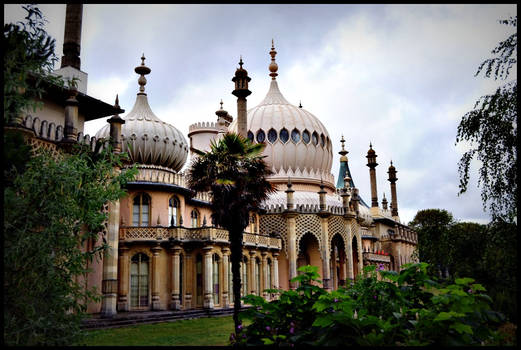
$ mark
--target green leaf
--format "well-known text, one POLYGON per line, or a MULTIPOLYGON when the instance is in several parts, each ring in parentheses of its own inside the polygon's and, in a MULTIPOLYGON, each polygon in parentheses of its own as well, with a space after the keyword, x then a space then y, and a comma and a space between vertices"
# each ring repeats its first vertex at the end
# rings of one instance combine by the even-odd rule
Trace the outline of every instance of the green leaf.
POLYGON ((455 329, 458 333, 462 334, 464 333, 469 334, 473 334, 472 328, 468 325, 466 325, 462 323, 456 323, 449 326, 450 329, 455 329))

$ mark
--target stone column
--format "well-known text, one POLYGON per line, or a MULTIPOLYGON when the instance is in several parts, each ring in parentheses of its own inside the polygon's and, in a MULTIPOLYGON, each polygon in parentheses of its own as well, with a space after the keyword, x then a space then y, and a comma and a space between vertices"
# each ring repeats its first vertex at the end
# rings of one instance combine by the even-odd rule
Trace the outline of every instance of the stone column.
POLYGON ((71 66, 79 70, 81 65, 80 55, 81 45, 82 14, 83 4, 67 4, 66 9, 66 13, 64 35, 63 53, 61 67, 71 66))
POLYGON ((247 290, 249 291, 249 294, 253 294, 257 295, 255 292, 256 277, 255 272, 255 251, 251 250, 249 253, 248 265, 247 267, 249 276, 247 290))
POLYGON ((213 296, 213 285, 212 262, 212 258, 213 246, 207 246, 203 248, 203 293, 203 304, 204 308, 210 309, 214 309, 213 296))
POLYGON ((76 97, 78 92, 76 87, 72 86, 69 89, 69 97, 65 103, 65 114, 64 137, 63 141, 67 143, 76 143, 78 130, 77 131, 78 121, 78 117, 79 103, 76 97))
POLYGON ((159 293, 160 285, 159 262, 159 255, 162 249, 157 242, 157 245, 151 248, 153 254, 152 259, 152 278, 152 310, 159 310, 161 309, 159 293))
POLYGON ((191 249, 185 249, 184 260, 185 258, 184 264, 186 273, 186 277, 185 279, 186 283, 185 292, 184 305, 184 309, 191 309, 192 296, 193 288, 193 282, 194 278, 193 273, 193 262, 191 249))
POLYGON ((273 288, 278 289, 279 287, 279 274, 278 259, 279 253, 277 252, 273 252, 272 254, 273 258, 272 271, 273 284, 273 288))
POLYGON ((178 245, 176 245, 171 248, 172 255, 171 256, 172 276, 171 274, 172 279, 171 294, 171 309, 176 310, 181 310, 180 295, 181 291, 180 290, 180 255, 182 248, 178 245))
MULTIPOLYGON (((297 276, 297 258, 296 235, 296 217, 297 213, 293 212, 288 212, 286 213, 288 232, 288 247, 289 269, 289 278, 290 280, 297 276)), ((296 285, 294 282, 290 282, 290 289, 296 289, 296 285)))
POLYGON ((264 252, 261 253, 262 259, 261 278, 262 284, 259 288, 260 293, 264 299, 268 299, 268 293, 263 290, 270 288, 268 285, 268 275, 267 271, 268 267, 267 260, 267 252, 262 251, 264 252))
POLYGON ((398 210, 397 198, 396 187, 396 181, 399 179, 395 176, 397 172, 391 161, 391 164, 388 171, 389 176, 388 181, 390 182, 391 192, 391 213, 394 219, 398 221, 399 221, 398 210))
POLYGON ((329 243, 328 220, 328 215, 322 214, 320 219, 321 223, 322 245, 321 249, 322 261, 322 266, 323 288, 327 291, 331 291, 332 287, 331 283, 330 264, 330 248, 329 243))
POLYGON ((108 211, 107 234, 106 239, 108 247, 104 254, 103 263, 102 292, 102 303, 101 316, 103 317, 110 318, 117 314, 118 274, 118 253, 119 233, 120 211, 120 202, 117 200, 108 204, 108 211))
POLYGON ((222 296, 223 300, 223 306, 224 308, 228 308, 230 306, 230 302, 229 298, 230 296, 229 285, 229 278, 231 278, 231 276, 229 276, 229 269, 230 259, 229 261, 230 253, 230 249, 226 247, 224 247, 223 249, 222 247, 223 257, 223 289, 222 287, 223 292, 222 296))
POLYGON ((353 235, 354 235, 351 230, 351 228, 349 224, 349 221, 346 221, 346 227, 348 234, 348 240, 345 247, 346 252, 347 268, 347 275, 350 280, 354 279, 353 255, 352 244, 353 235))
POLYGON ((357 241, 358 257, 358 268, 359 274, 363 273, 363 265, 364 267, 363 260, 363 255, 362 244, 362 240, 357 237, 357 241))
POLYGON ((119 246, 119 295, 117 307, 118 311, 129 311, 128 295, 129 279, 129 270, 128 272, 129 264, 129 248, 123 244, 119 246))

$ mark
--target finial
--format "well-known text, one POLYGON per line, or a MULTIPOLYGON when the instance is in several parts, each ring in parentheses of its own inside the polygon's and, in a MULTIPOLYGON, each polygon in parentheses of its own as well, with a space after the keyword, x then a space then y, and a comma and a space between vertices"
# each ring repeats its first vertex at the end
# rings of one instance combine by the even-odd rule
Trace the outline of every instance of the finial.
POLYGON ((299 103, 299 108, 302 108, 302 105, 300 100, 299 103))
POLYGON ((220 108, 222 111, 223 107, 223 102, 221 98, 220 104, 220 108))
POLYGON ((120 107, 119 104, 119 100, 118 93, 116 96, 115 103, 114 107, 118 108, 120 107))
POLYGON ((392 167, 393 165, 393 163, 391 159, 390 163, 392 167))
POLYGON ((372 143, 370 141, 370 149, 372 149, 372 143))
POLYGON ((140 85, 139 92, 138 94, 147 95, 143 92, 145 91, 144 85, 145 86, 147 82, 145 75, 150 74, 151 70, 151 69, 144 64, 145 58, 144 54, 143 52, 141 59, 142 60, 141 65, 135 68, 135 72, 140 75, 140 76, 138 80, 138 84, 140 85))
POLYGON ((239 60, 240 69, 242 69, 243 62, 242 59, 242 55, 240 55, 240 62, 239 60))
POLYGON ((272 40, 272 47, 270 52, 269 53, 271 57, 271 62, 269 66, 269 69, 271 73, 268 75, 272 77, 272 80, 275 80, 277 75, 278 75, 277 70, 278 72, 278 66, 276 62, 275 61, 275 57, 277 53, 277 51, 275 51, 273 39, 272 40))
POLYGON ((345 140, 343 135, 341 135, 341 139, 340 141, 342 145, 341 151, 337 152, 343 157, 341 157, 341 161, 347 161, 347 157, 346 156, 349 152, 345 150, 345 145, 344 147, 345 140), (345 159, 343 158, 345 157, 345 159))

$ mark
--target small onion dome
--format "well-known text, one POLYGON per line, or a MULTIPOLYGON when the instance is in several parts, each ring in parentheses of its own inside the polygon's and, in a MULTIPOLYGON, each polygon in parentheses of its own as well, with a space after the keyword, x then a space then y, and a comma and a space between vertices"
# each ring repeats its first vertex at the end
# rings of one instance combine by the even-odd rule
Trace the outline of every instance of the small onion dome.
POLYGON ((367 153, 367 154, 371 156, 375 155, 375 151, 372 149, 372 145, 370 142, 370 148, 367 153))
POLYGON ((243 78, 247 77, 248 73, 243 67, 242 69, 243 62, 241 56, 239 64, 240 65, 239 69, 238 67, 235 73, 235 77, 239 78, 243 78))
MULTIPOLYGON (((135 71, 141 75, 138 81, 140 86, 140 92, 137 93, 136 101, 132 109, 127 115, 122 118, 126 122, 122 126, 122 151, 127 152, 134 163, 150 165, 157 165, 167 167, 177 171, 181 170, 187 158, 189 150, 188 145, 185 138, 179 130, 173 126, 159 119, 152 111, 148 102, 147 95, 144 91, 144 87, 146 82, 144 75, 150 73, 150 69, 144 65, 144 55, 141 66, 136 67, 135 71)), ((106 125, 96 133, 96 138, 109 138, 110 134, 110 125, 106 125)))

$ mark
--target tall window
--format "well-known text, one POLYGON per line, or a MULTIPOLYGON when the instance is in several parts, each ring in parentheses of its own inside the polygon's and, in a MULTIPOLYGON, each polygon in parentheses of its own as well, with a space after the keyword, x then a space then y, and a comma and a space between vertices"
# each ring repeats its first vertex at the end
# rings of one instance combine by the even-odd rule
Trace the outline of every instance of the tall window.
POLYGON ((134 197, 133 204, 133 226, 149 226, 150 208, 150 197, 144 193, 140 193, 134 197))
POLYGON ((219 256, 216 254, 213 255, 212 267, 213 277, 212 275, 213 283, 213 294, 214 304, 216 305, 220 303, 219 293, 220 291, 220 275, 219 271, 220 272, 219 268, 220 262, 219 256))
POLYGON ((131 308, 137 308, 144 307, 148 306, 149 294, 148 292, 149 288, 148 284, 149 266, 149 259, 147 255, 142 253, 140 253, 133 256, 131 260, 131 308))
POLYGON ((169 215, 168 222, 171 227, 178 226, 179 224, 179 218, 180 206, 178 198, 174 196, 174 197, 170 198, 169 203, 169 215))
POLYGON ((192 228, 199 227, 199 214, 197 210, 195 208, 191 213, 191 226, 192 228))
POLYGON ((202 261, 202 255, 198 254, 196 258, 196 302, 197 306, 202 304, 203 290, 203 282, 202 261))

